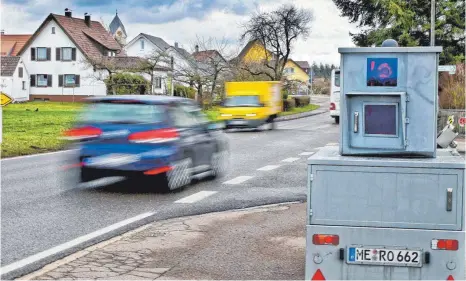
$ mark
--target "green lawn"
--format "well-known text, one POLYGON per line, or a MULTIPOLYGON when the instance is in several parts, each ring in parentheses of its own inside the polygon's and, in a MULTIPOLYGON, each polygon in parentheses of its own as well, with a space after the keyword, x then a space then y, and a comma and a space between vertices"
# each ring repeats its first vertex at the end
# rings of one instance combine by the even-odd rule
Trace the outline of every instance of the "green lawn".
POLYGON ((15 156, 32 154, 50 151, 55 151, 63 148, 64 142, 58 139, 62 131, 69 127, 74 120, 82 105, 77 103, 39 102, 31 102, 20 104, 11 104, 3 108, 3 125, 2 158, 15 156))
MULTIPOLYGON (((83 106, 79 103, 38 102, 30 102, 19 104, 11 104, 3 108, 3 139, 1 147, 2 151, 1 156, 2 158, 46 152, 59 150, 64 148, 65 142, 59 139, 62 132, 71 126, 77 114, 83 106)), ((281 116, 316 110, 319 106, 311 104, 305 107, 295 108, 292 111, 280 113, 281 116)), ((218 110, 214 108, 204 111, 210 120, 215 120, 218 115, 218 110)))

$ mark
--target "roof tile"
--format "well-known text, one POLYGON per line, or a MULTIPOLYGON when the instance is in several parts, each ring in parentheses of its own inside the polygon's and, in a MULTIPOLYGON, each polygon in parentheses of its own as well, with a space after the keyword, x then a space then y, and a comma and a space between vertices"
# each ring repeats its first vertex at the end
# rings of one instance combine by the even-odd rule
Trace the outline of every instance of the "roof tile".
POLYGON ((18 56, 1 56, 1 76, 13 76, 19 61, 20 61, 20 57, 18 56))
POLYGON ((0 34, 1 48, 1 56, 5 55, 16 56, 20 49, 22 48, 32 35, 28 34, 15 35, 11 34, 2 34, 1 36, 0 34))

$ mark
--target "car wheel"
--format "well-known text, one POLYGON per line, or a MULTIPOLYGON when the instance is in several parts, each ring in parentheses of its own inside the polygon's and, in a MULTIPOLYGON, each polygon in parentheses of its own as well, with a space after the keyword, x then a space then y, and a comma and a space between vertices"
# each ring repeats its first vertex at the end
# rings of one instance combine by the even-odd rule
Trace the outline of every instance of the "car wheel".
POLYGON ((166 186, 165 191, 169 191, 180 188, 186 186, 190 184, 192 180, 192 170, 193 164, 192 159, 188 157, 188 158, 183 159, 172 164, 173 169, 165 173, 166 182, 166 186))
POLYGON ((223 151, 218 151, 212 154, 211 159, 211 173, 212 171, 211 179, 218 178, 216 177, 221 177, 226 174, 228 167, 228 157, 229 155, 227 150, 221 150, 223 151))

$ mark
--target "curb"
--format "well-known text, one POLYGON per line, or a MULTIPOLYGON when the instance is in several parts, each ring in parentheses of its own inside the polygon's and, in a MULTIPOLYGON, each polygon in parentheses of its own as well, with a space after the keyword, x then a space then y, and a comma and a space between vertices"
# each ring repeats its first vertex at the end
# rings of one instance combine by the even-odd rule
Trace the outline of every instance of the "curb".
POLYGON ((116 242, 124 238, 138 233, 148 228, 153 224, 165 221, 172 221, 182 219, 196 218, 197 217, 230 213, 247 213, 252 211, 278 208, 298 204, 305 203, 302 201, 291 201, 253 206, 252 207, 238 208, 214 212, 209 212, 201 214, 177 217, 146 223, 136 228, 113 237, 94 244, 69 254, 64 257, 49 263, 33 271, 18 277, 12 279, 19 280, 30 281, 59 267, 65 265, 86 255, 98 249, 100 249, 116 242))
POLYGON ((328 113, 330 111, 326 110, 320 111, 317 109, 318 110, 308 112, 300 113, 295 114, 281 117, 276 118, 275 121, 278 122, 289 121, 307 117, 328 113))

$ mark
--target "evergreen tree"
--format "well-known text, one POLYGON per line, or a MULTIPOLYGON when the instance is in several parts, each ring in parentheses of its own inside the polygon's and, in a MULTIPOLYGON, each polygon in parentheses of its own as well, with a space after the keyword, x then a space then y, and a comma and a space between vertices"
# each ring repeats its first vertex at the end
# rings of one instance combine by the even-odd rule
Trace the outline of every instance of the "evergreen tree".
MULTIPOLYGON (((391 38, 397 40, 400 46, 430 46, 430 1, 422 0, 382 0, 378 1, 356 0, 351 1, 345 0, 333 0, 337 7, 341 12, 342 16, 348 17, 351 23, 357 23, 358 27, 365 29, 357 34, 350 33, 355 44, 362 47, 375 45, 379 47, 385 39, 391 38)), ((452 64, 464 62, 465 44, 465 0, 436 0, 435 46, 443 46, 443 51, 440 57, 440 64, 452 64)))

